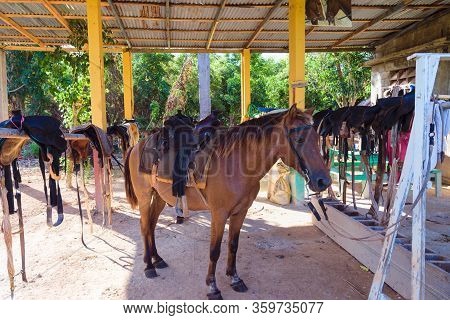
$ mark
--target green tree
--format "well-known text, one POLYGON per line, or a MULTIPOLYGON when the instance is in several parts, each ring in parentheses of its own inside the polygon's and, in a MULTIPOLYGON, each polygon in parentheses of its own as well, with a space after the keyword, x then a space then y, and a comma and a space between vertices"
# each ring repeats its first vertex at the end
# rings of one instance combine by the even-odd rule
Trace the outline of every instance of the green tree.
POLYGON ((363 63, 372 58, 372 54, 364 52, 343 52, 339 53, 324 53, 308 54, 306 61, 306 78, 308 83, 306 91, 306 102, 307 106, 319 109, 340 107, 347 106, 354 106, 358 101, 367 97, 370 93, 370 69, 363 67, 363 63))

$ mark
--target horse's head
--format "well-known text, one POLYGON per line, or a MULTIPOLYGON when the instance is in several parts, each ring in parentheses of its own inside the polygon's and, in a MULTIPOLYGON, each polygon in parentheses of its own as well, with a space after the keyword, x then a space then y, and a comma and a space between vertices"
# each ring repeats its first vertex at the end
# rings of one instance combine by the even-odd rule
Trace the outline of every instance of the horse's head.
POLYGON ((325 190, 332 182, 329 172, 324 163, 319 148, 319 136, 313 128, 311 116, 297 109, 295 105, 288 110, 281 122, 283 128, 284 136, 283 143, 280 143, 280 151, 279 155, 283 162, 295 169, 304 176, 310 188, 314 191, 319 192, 325 190))

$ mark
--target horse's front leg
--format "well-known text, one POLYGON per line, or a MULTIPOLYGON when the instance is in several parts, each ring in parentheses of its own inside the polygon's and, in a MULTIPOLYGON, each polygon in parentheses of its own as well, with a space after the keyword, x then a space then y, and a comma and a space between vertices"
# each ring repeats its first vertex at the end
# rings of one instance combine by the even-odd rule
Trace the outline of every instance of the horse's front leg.
POLYGON ((239 292, 246 292, 248 289, 244 282, 238 275, 236 268, 236 254, 237 254, 239 238, 240 234, 240 230, 243 224, 247 211, 241 212, 230 217, 229 232, 228 255, 226 275, 231 277, 231 286, 234 291, 239 292))
POLYGON ((225 225, 227 218, 226 214, 223 214, 218 211, 212 211, 211 224, 211 231, 210 254, 210 260, 206 282, 207 286, 209 287, 209 291, 207 295, 209 300, 223 300, 221 293, 217 286, 215 274, 216 270, 216 265, 218 260, 220 256, 221 244, 223 236, 225 225))

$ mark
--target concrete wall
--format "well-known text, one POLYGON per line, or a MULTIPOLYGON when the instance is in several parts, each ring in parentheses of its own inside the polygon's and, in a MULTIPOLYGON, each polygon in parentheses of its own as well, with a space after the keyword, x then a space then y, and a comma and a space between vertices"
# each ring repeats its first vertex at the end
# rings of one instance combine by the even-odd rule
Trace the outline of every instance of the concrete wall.
MULTIPOLYGON (((377 47, 375 53, 375 60, 385 58, 388 60, 372 66, 372 74, 371 83, 372 87, 371 100, 374 104, 377 98, 382 96, 382 88, 391 85, 391 72, 397 70, 411 67, 415 67, 415 61, 407 61, 406 57, 413 53, 409 49, 422 46, 426 44, 431 44, 428 47, 420 52, 450 52, 450 14, 447 14, 399 37, 391 40, 377 47)), ((441 62, 439 68, 435 85, 434 92, 442 94, 450 95, 450 62, 441 62)), ((450 158, 447 156, 441 167, 443 174, 443 181, 448 184, 450 181, 450 158)))

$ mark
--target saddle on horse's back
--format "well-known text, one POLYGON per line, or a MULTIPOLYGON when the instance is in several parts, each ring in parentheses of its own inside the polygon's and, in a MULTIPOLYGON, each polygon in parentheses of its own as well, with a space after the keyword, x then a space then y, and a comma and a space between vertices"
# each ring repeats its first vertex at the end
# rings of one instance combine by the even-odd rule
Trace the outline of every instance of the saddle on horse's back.
POLYGON ((184 196, 186 186, 191 186, 195 183, 196 187, 200 189, 204 189, 206 185, 207 172, 213 149, 212 142, 212 138, 220 124, 216 113, 213 113, 199 122, 194 126, 192 119, 179 113, 165 121, 163 128, 148 137, 144 144, 140 161, 140 171, 150 173, 155 176, 156 180, 172 184, 172 194, 177 197, 184 196), (189 181, 187 173, 190 168, 193 173, 194 181, 189 181))

